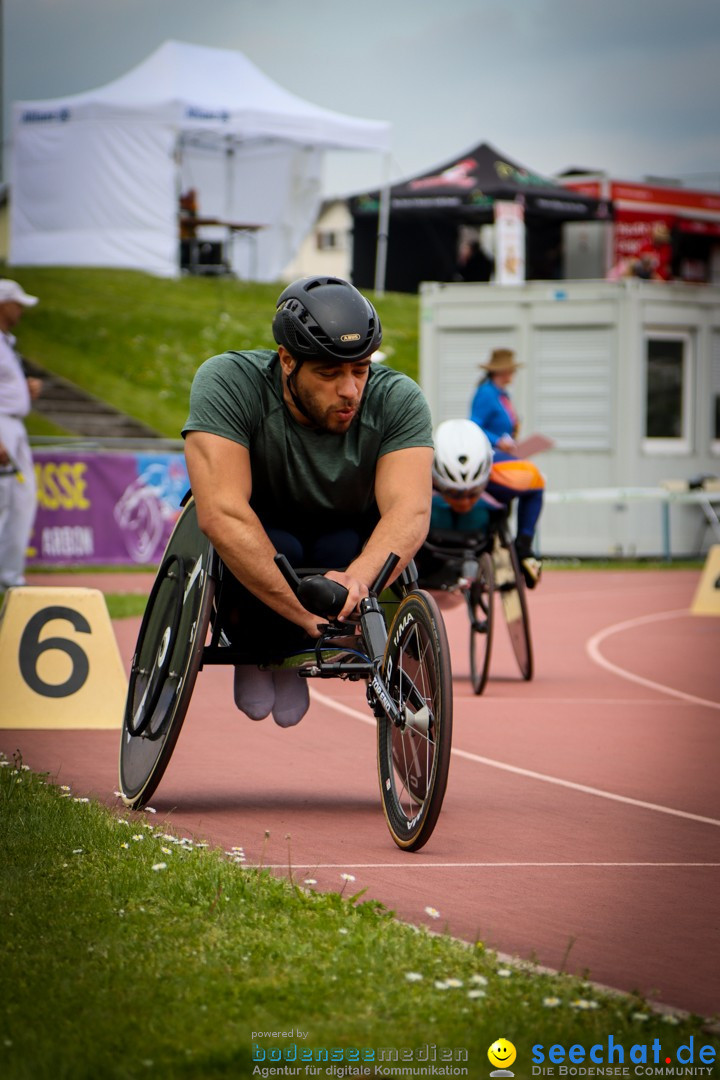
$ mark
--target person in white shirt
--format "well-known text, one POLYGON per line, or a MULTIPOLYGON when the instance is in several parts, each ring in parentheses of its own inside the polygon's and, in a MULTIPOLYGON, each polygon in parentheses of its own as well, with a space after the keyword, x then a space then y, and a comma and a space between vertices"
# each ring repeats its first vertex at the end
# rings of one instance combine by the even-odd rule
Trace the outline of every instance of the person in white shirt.
POLYGON ((25 308, 34 306, 39 298, 27 294, 16 281, 0 278, 0 590, 24 584, 26 554, 36 513, 37 499, 33 462, 24 420, 30 411, 32 402, 41 392, 42 380, 25 376, 20 358, 15 349, 15 338, 11 332, 20 320, 25 308))

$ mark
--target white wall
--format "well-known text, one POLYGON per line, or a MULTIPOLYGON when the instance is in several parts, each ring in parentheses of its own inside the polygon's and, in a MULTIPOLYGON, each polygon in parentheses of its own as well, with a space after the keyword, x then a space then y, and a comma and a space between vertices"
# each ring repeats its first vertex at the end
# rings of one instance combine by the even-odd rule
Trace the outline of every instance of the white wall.
POLYGON ((302 276, 321 275, 337 276, 347 280, 351 277, 352 255, 352 237, 353 221, 346 200, 334 200, 324 204, 311 230, 304 239, 296 256, 284 269, 281 276, 283 280, 290 281, 302 276))
MULTIPOLYGON (((720 397, 720 288, 679 283, 579 281, 575 282, 532 282, 519 286, 425 283, 421 289, 420 334, 420 380, 431 405, 435 422, 469 414, 471 396, 482 372, 478 369, 494 347, 512 347, 522 363, 511 392, 521 420, 521 435, 539 431, 555 439, 556 448, 537 457, 550 492, 605 488, 656 488, 665 480, 690 478, 701 473, 720 475, 720 442, 714 430, 715 399, 720 397), (682 339, 686 357, 686 426, 685 439, 645 439, 647 335, 682 339)), ((541 542, 545 555, 662 555, 664 548, 662 504, 629 499, 590 505, 585 503, 547 504, 542 517, 541 542)), ((702 532, 699 510, 678 505, 671 510, 671 538, 673 554, 691 554, 713 538, 702 532)))

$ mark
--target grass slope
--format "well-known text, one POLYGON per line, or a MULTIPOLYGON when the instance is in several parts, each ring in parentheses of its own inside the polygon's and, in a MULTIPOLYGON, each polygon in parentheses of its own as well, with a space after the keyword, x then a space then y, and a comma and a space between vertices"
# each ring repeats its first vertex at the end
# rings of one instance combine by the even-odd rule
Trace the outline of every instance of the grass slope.
POLYGON ((4 1080, 136 1080, 207 1080, 259 1076, 421 1076, 426 1065, 418 1055, 452 1051, 452 1074, 438 1055, 433 1075, 487 1076, 487 1050, 498 1038, 509 1039, 518 1050, 513 1072, 520 1079, 532 1076, 532 1047, 558 1045, 607 1046, 609 1036, 623 1046, 626 1065, 633 1047, 651 1063, 653 1041, 677 1067, 677 1050, 693 1041, 696 1066, 701 1046, 707 1046, 706 1065, 720 1044, 701 1018, 653 1012, 641 999, 602 993, 581 979, 537 973, 501 962, 480 943, 467 947, 440 934, 401 925, 381 906, 353 894, 353 876, 339 874, 338 893, 320 894, 299 874, 280 881, 262 869, 248 869, 240 845, 223 854, 194 839, 167 834, 147 813, 114 814, 63 789, 0 755, 0 914, 3 962, 0 966, 0 1060, 4 1080), (381 1048, 412 1052, 413 1059, 393 1065, 378 1060, 381 1048), (287 1062, 294 1046, 312 1057, 309 1063, 287 1062), (317 1060, 334 1048, 338 1062, 317 1060))
MULTIPOLYGON (((143 422, 167 437, 177 438, 186 418, 190 386, 196 368, 208 357, 228 349, 274 348, 270 322, 282 284, 259 285, 227 278, 192 277, 170 280, 130 271, 63 268, 17 268, 12 274, 28 292, 41 298, 38 306, 25 314, 17 335, 22 354, 143 422)), ((385 332, 383 347, 392 365, 417 378, 418 300, 415 296, 389 294, 375 300, 385 332)), ((28 426, 31 434, 54 434, 40 417, 31 416, 28 426)))

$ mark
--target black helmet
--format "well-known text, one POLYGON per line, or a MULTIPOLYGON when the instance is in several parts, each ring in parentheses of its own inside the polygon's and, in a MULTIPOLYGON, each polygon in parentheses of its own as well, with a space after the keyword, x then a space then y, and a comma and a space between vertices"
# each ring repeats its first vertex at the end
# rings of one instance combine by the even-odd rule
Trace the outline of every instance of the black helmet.
POLYGON ((286 348, 299 365, 304 359, 329 363, 354 362, 370 356, 381 344, 382 330, 377 313, 371 303, 351 284, 340 278, 322 276, 301 278, 289 285, 279 296, 272 327, 275 341, 286 348))

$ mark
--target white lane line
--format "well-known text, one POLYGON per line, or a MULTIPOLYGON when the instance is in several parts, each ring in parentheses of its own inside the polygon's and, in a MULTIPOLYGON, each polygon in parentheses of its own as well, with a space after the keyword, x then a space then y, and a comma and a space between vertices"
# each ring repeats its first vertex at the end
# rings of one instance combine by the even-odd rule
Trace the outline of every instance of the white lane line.
MULTIPOLYGON (((613 801, 656 812, 717 827, 720 827, 720 820, 707 817, 625 796, 512 765, 455 748, 450 753, 460 758, 521 776, 613 801)), ((327 706, 375 727, 376 720, 313 689, 311 689, 312 697, 327 706)))
MULTIPOLYGON (((493 868, 594 868, 720 868, 720 863, 707 862, 418 862, 413 859, 406 859, 400 862, 368 863, 292 863, 292 869, 343 869, 456 868, 462 869, 493 868)), ((280 864, 255 864, 252 868, 277 869, 288 869, 287 861, 280 864)))
MULTIPOLYGON (((673 708, 677 705, 672 701, 660 701, 656 698, 567 698, 558 696, 548 697, 539 697, 533 696, 532 703, 550 704, 558 707, 566 705, 579 706, 593 705, 604 706, 647 706, 655 708, 673 708)), ((520 701, 520 696, 510 695, 505 696, 486 693, 482 699, 485 704, 516 702, 520 701)), ((470 701, 477 701, 475 695, 469 691, 462 695, 457 692, 456 696, 457 700, 470 701)))
POLYGON ((683 692, 633 673, 607 660, 600 652, 600 644, 610 636, 623 631, 656 622, 689 615, 687 608, 642 616, 612 625, 597 633, 586 642, 586 650, 591 659, 600 666, 625 679, 692 704, 697 704, 715 709, 720 709, 720 702, 706 699, 683 692))

